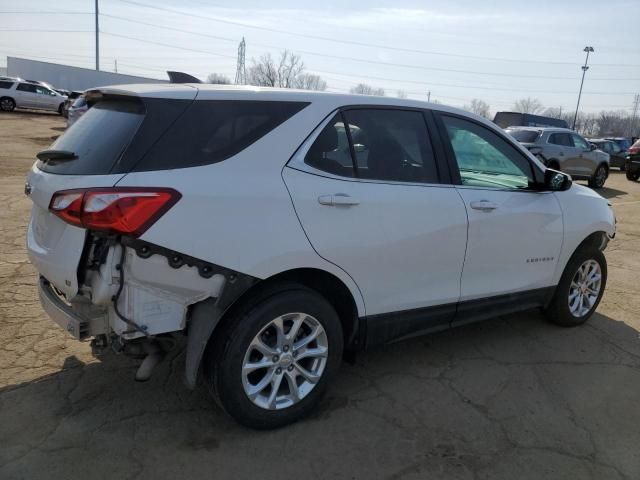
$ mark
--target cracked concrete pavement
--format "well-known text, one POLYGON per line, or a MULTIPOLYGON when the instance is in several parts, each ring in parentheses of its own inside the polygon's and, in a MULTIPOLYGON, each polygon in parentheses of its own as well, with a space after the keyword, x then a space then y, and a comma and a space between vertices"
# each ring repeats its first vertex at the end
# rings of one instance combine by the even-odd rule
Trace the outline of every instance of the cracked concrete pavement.
POLYGON ((62 131, 64 124, 58 116, 19 113, 0 115, 0 400, 0 479, 201 478, 328 478, 343 479, 640 479, 640 301, 637 295, 640 237, 640 184, 628 182, 620 172, 613 172, 602 193, 613 203, 618 219, 618 236, 608 247, 609 286, 597 313, 583 328, 563 329, 549 324, 534 310, 392 345, 359 355, 354 366, 346 363, 315 416, 282 430, 261 433, 242 428, 224 416, 202 388, 190 392, 182 385, 183 355, 174 351, 146 384, 132 381, 137 362, 110 354, 98 360, 91 355, 88 343, 78 343, 45 317, 37 301, 35 272, 26 259, 24 240, 30 205, 23 193, 24 178, 36 152, 62 131))

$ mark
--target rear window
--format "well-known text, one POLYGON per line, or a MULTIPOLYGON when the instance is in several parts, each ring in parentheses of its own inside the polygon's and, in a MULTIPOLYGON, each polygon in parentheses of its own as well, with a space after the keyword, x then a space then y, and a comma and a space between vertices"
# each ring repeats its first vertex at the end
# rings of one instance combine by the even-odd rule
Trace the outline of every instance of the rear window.
POLYGON ((38 168, 49 173, 81 175, 97 175, 183 168, 220 162, 236 154, 253 143, 306 106, 307 103, 255 101, 206 101, 174 100, 147 98, 116 97, 95 104, 48 149, 73 151, 79 157, 75 160, 38 162, 38 168))
POLYGON ((305 107, 308 103, 265 101, 214 101, 202 100, 193 102, 186 111, 135 167, 134 171, 144 171, 183 168, 210 164, 220 162, 242 151, 305 107))
POLYGON ((540 135, 541 131, 529 130, 507 129, 506 131, 513 137, 518 141, 524 143, 532 143, 536 141, 540 135))
POLYGON ((0 89, 10 89, 14 82, 10 81, 0 81, 0 89))
POLYGON ((81 175, 90 174, 108 174, 130 142, 144 118, 144 107, 141 102, 130 101, 107 100, 98 103, 51 145, 48 149, 72 151, 79 158, 63 161, 38 161, 38 166, 41 170, 52 173, 81 175))

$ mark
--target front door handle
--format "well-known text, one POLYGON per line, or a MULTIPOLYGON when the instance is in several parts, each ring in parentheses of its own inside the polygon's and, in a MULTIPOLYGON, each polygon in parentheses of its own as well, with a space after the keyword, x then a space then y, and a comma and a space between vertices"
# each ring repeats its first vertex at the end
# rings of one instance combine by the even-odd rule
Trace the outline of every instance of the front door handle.
POLYGON ((355 198, 343 193, 337 193, 339 194, 327 195, 322 195, 318 197, 318 201, 321 205, 334 206, 352 206, 359 205, 360 202, 355 198))
POLYGON ((470 203, 471 208, 478 210, 487 212, 495 210, 498 206, 496 203, 485 200, 480 200, 482 201, 475 201, 470 203))

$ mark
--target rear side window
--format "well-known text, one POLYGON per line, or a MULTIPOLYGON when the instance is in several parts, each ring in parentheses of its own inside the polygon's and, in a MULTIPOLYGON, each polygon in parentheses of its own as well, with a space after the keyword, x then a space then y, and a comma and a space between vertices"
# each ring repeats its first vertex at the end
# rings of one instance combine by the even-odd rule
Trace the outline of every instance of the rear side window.
POLYGON ((298 102, 256 101, 214 101, 203 100, 193 102, 185 112, 147 153, 140 163, 134 167, 134 171, 144 171, 182 168, 217 163, 235 155, 249 146, 301 110, 309 104, 298 102))
POLYGON ((73 102, 72 106, 75 108, 79 108, 85 106, 87 102, 84 96, 80 96, 73 102))
POLYGON ((71 160, 59 161, 38 161, 38 166, 41 170, 52 173, 65 174, 108 174, 133 137, 144 118, 144 107, 141 101, 100 101, 49 147, 49 149, 71 151, 79 158, 71 160))
POLYGON ((0 81, 0 89, 10 89, 14 82, 8 81, 0 81))
POLYGON ((548 143, 562 146, 573 147, 574 145, 570 134, 566 133, 552 133, 549 137, 548 143))
POLYGON ((524 143, 533 143, 537 140, 540 135, 540 131, 531 130, 527 130, 507 129, 506 131, 513 137, 518 141, 524 143))

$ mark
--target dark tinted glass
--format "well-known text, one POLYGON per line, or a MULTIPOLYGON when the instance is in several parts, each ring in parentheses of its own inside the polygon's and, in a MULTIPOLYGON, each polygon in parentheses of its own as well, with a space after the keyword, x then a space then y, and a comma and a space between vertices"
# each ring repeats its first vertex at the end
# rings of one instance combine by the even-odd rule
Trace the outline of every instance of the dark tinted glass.
POLYGON ((31 84, 21 83, 16 88, 16 90, 22 91, 35 93, 36 91, 36 85, 31 84))
POLYGON ((50 149, 70 151, 76 153, 77 159, 57 162, 51 161, 46 162, 38 161, 39 169, 52 173, 63 174, 108 174, 135 134, 144 117, 144 107, 141 102, 108 100, 97 103, 79 120, 48 148, 50 149))
POLYGON ((316 139, 307 153, 305 157, 305 163, 320 170, 337 175, 349 177, 353 177, 354 174, 353 165, 348 139, 343 121, 340 114, 336 114, 316 139))
POLYGON ((570 134, 566 133, 552 133, 549 137, 548 143, 563 146, 573 147, 574 145, 570 134))
POLYGON ((10 81, 0 81, 0 88, 3 89, 10 89, 14 82, 10 81))
POLYGON ((356 158, 357 177, 366 179, 426 183, 438 183, 438 174, 425 121, 422 112, 388 109, 361 109, 344 111, 344 116, 349 126, 356 158))
POLYGON ((519 142, 528 143, 532 143, 536 141, 540 134, 540 131, 526 130, 514 130, 508 129, 507 132, 519 142))
POLYGON ((193 102, 187 109, 135 167, 134 171, 142 171, 183 168, 220 162, 238 153, 252 144, 305 107, 308 103, 264 101, 213 101, 203 100, 193 102))
POLYGON ((470 121, 451 116, 442 116, 459 169, 463 185, 500 189, 519 189, 528 188, 534 180, 530 163, 525 156, 506 140, 487 128, 470 121))

